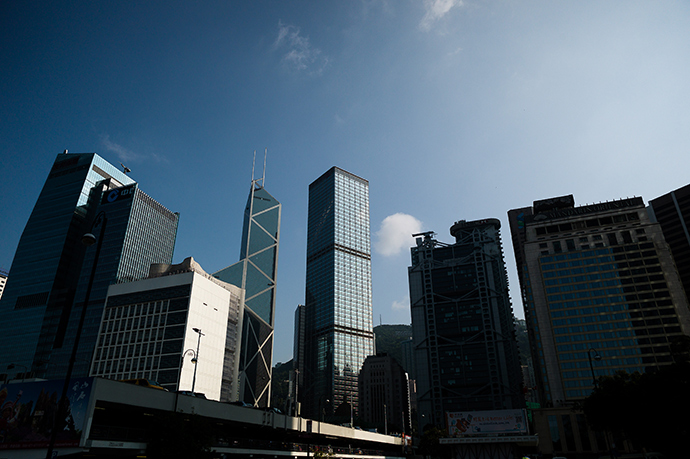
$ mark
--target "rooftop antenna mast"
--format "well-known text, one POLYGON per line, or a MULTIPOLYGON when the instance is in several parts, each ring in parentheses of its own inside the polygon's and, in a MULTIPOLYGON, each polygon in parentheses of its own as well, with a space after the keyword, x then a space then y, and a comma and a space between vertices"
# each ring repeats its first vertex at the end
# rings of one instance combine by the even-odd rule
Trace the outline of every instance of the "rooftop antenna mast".
POLYGON ((266 164, 267 153, 267 149, 266 147, 265 152, 263 165, 263 169, 262 178, 260 179, 255 179, 254 176, 255 170, 256 154, 256 150, 254 150, 253 162, 252 169, 252 184, 254 184, 258 185, 259 182, 261 182, 261 187, 264 187, 265 178, 266 164))

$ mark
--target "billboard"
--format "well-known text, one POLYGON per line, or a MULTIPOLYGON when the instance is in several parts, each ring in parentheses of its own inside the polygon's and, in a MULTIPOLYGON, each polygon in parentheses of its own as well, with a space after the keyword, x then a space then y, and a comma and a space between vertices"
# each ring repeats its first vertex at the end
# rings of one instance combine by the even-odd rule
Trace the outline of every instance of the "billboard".
POLYGON ((62 392, 64 380, 58 380, 5 384, 0 387, 0 450, 35 448, 47 448, 53 427, 57 428, 56 446, 78 446, 85 426, 86 416, 93 383, 92 377, 70 379, 65 404, 67 416, 56 419, 58 408, 58 400, 62 392))
POLYGON ((483 411, 461 412, 447 412, 447 424, 450 437, 458 436, 474 435, 515 434, 527 434, 527 423, 524 410, 520 409, 513 410, 499 410, 483 411))

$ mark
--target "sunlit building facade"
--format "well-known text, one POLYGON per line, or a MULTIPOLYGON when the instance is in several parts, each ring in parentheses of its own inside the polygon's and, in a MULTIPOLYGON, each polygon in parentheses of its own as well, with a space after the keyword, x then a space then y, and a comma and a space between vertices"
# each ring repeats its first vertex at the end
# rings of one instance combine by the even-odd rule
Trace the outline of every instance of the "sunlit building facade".
POLYGON ((366 357, 373 354, 374 344, 371 291, 371 260, 368 181, 334 166, 309 186, 305 320, 306 330, 304 385, 299 391, 305 417, 327 413, 356 414, 358 405, 358 375, 366 357))
POLYGON ((150 380, 171 391, 179 390, 203 393, 209 400, 236 401, 237 387, 239 329, 238 324, 242 315, 243 291, 235 286, 221 281, 204 272, 191 257, 182 263, 175 265, 152 265, 149 278, 133 282, 113 284, 109 288, 91 368, 91 375, 115 380, 144 378, 150 380))

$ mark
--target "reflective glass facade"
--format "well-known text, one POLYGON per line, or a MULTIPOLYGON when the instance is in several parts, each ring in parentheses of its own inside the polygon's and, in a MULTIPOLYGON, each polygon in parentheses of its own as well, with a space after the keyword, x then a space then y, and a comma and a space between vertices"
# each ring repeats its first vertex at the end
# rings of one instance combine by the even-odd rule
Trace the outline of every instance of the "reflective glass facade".
POLYGON ((355 413, 358 405, 357 383, 359 372, 367 356, 373 354, 373 334, 371 288, 371 269, 368 182, 335 166, 310 185, 307 246, 306 299, 306 332, 304 388, 299 389, 306 414, 316 415, 320 410, 332 413, 345 403, 353 405, 355 413))
MULTIPOLYGON (((97 199, 98 204, 95 213, 105 212, 107 223, 100 255, 96 270, 74 370, 76 376, 87 376, 97 336, 109 285, 148 278, 150 264, 159 263, 171 264, 172 260, 179 216, 164 207, 138 188, 137 184, 114 188, 102 183, 92 190, 92 199, 97 199)), ((75 305, 69 319, 68 330, 75 330, 78 325, 95 257, 96 244, 86 250, 78 287, 75 296, 75 305)), ((54 347, 52 361, 48 374, 57 376, 66 367, 74 340, 74 332, 67 332, 63 345, 54 347)), ((95 227, 92 232, 99 238, 100 227, 95 227)))
POLYGON ((57 156, 20 239, 11 268, 11 276, 0 304, 3 319, 0 323, 0 368, 4 368, 11 363, 24 365, 41 376, 49 366, 50 355, 54 342, 62 343, 67 329, 67 324, 79 278, 84 252, 84 248, 80 241, 82 235, 88 231, 94 208, 90 200, 91 191, 97 182, 108 180, 119 186, 133 184, 133 180, 94 153, 72 154, 65 153, 57 156))
POLYGON ((87 322, 81 340, 74 376, 86 376, 102 311, 102 304, 108 284, 147 276, 150 262, 171 262, 178 217, 139 191, 132 179, 94 153, 74 154, 63 153, 57 157, 23 233, 14 258, 8 289, 0 304, 4 319, 0 324, 0 365, 12 363, 25 365, 40 377, 60 377, 66 371, 69 355, 94 256, 95 246, 85 249, 81 241, 82 235, 90 231, 92 223, 100 210, 107 213, 108 223, 93 289, 87 322))
POLYGON ((262 180, 253 180, 245 211, 240 261, 213 274, 214 277, 246 290, 244 313, 242 323, 242 339, 240 349, 240 368, 239 399, 253 405, 263 407, 270 406, 270 399, 276 283, 281 210, 281 204, 258 183, 262 180))
POLYGON ((525 213, 522 209, 509 212, 514 240, 516 235, 522 238, 521 244, 515 245, 523 264, 520 275, 533 359, 537 372, 539 393, 542 403, 560 404, 583 399, 592 391, 593 377, 610 376, 621 370, 629 373, 650 371, 672 362, 669 344, 674 338, 690 331, 690 318, 687 301, 672 258, 659 225, 650 220, 641 198, 634 198, 574 208, 571 197, 569 204, 544 207, 535 201, 535 209, 525 213))

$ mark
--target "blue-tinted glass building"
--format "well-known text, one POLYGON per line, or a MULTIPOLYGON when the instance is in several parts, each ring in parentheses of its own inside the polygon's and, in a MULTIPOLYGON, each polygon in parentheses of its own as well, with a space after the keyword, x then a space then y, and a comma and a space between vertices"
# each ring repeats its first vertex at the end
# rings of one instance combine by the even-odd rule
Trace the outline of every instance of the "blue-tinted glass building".
MULTIPOLYGON (((122 202, 104 204, 104 196, 118 189, 131 191, 130 203, 139 202, 143 199, 136 199, 137 185, 131 178, 94 153, 70 154, 66 152, 57 156, 20 240, 11 269, 11 278, 0 304, 3 319, 0 324, 0 369, 11 363, 23 365, 39 376, 58 377, 66 371, 68 357, 71 350, 69 344, 73 338, 78 315, 91 268, 94 248, 86 250, 81 241, 82 235, 90 230, 92 222, 100 210, 108 211, 108 231, 104 240, 99 270, 91 298, 94 302, 105 297, 103 283, 128 278, 119 263, 130 264, 134 261, 171 262, 177 225, 177 216, 167 211, 166 215, 173 215, 163 238, 148 240, 147 244, 139 244, 148 225, 140 222, 151 215, 146 211, 137 212, 117 211, 124 206, 122 202), (161 246, 165 246, 163 259, 147 255, 161 246), (128 233, 118 242, 113 244, 112 235, 118 231, 128 233)), ((79 355, 74 376, 87 375, 90 356, 79 355)), ((98 330, 98 323, 102 310, 95 307, 87 326, 98 330)), ((95 334, 85 331, 80 341, 88 354, 90 336, 95 340, 95 334)))
MULTIPOLYGON (((100 255, 96 268, 94 279, 74 370, 77 375, 88 375, 91 357, 95 346, 109 285, 147 278, 151 264, 172 262, 179 215, 170 211, 139 189, 138 184, 115 188, 101 182, 91 191, 98 204, 94 213, 104 212, 108 219, 100 255)), ((77 328, 95 258, 96 244, 86 250, 78 286, 75 297, 75 304, 68 323, 68 329, 73 330, 77 328)), ((53 351, 53 365, 48 370, 49 377, 54 367, 56 377, 67 364, 73 345, 74 333, 67 333, 64 346, 53 351)))
POLYGON ((306 332, 304 384, 298 391, 304 407, 303 413, 320 418, 321 413, 349 415, 351 404, 356 414, 358 405, 358 375, 366 357, 373 354, 374 342, 372 316, 370 235, 368 181, 334 166, 309 186, 306 289, 306 332))
POLYGON ((444 427, 446 420, 446 412, 495 410, 523 408, 522 381, 505 265, 500 235, 500 221, 496 219, 486 219, 469 222, 458 221, 450 229, 456 240, 453 245, 436 241, 430 231, 417 239, 417 246, 411 249, 411 265, 408 269, 413 335, 413 348, 417 380, 417 401, 420 429, 429 424, 444 427))
POLYGON ((673 340, 690 332, 690 316, 686 295, 660 225, 651 220, 642 198, 632 198, 576 207, 572 194, 534 202, 532 206, 508 211, 511 228, 539 397, 542 405, 569 406, 590 394, 594 378, 612 375, 621 370, 629 373, 651 371, 673 362, 670 345, 673 340))
POLYGON ((244 312, 241 322, 242 336, 240 346, 239 379, 239 399, 255 406, 265 407, 270 405, 270 398, 274 328, 276 281, 280 227, 281 205, 263 186, 263 179, 252 180, 250 192, 245 210, 240 261, 213 274, 216 278, 246 290, 244 312))

